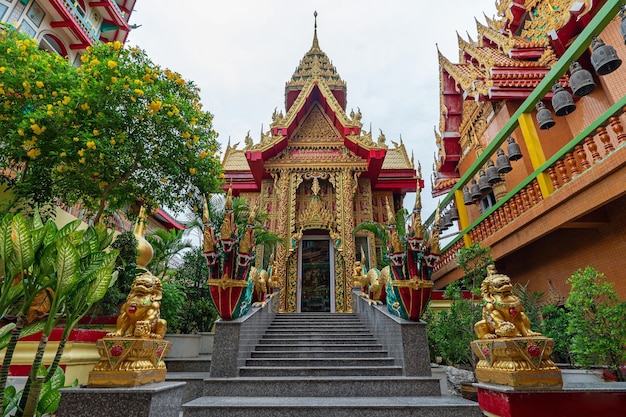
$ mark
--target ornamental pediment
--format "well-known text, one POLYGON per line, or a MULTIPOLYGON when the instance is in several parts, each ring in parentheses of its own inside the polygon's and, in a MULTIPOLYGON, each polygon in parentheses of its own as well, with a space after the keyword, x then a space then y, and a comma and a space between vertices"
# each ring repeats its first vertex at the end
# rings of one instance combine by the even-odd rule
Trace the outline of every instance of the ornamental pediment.
POLYGON ((302 147, 296 147, 290 146, 274 157, 268 160, 265 165, 267 169, 278 169, 284 167, 298 168, 307 169, 313 167, 337 168, 349 166, 357 170, 365 170, 367 166, 366 161, 353 153, 343 146, 318 148, 302 147))
POLYGON ((332 124, 328 116, 323 110, 317 101, 289 139, 289 144, 322 143, 326 143, 331 142, 342 143, 342 136, 332 124))

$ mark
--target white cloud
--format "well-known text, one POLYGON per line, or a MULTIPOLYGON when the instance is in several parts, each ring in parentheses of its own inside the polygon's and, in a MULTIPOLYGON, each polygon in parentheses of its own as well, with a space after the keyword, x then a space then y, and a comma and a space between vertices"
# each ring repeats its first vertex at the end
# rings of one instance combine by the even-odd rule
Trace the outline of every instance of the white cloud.
MULTIPOLYGON (((155 63, 180 73, 200 86, 204 109, 214 114, 214 126, 224 147, 230 136, 233 143, 242 141, 248 130, 257 143, 262 125, 268 128, 274 108, 284 109, 284 86, 311 45, 313 37, 313 11, 318 11, 317 23, 320 46, 329 57, 348 86, 348 110, 360 107, 365 128, 371 123, 376 133, 381 128, 388 139, 397 141, 401 134, 409 153, 414 150, 416 160, 421 162, 427 185, 422 195, 425 217, 433 213, 436 203, 430 196, 430 177, 435 147, 433 128, 439 124, 439 85, 437 47, 451 61, 458 62, 457 32, 466 40, 468 34, 476 40, 475 17, 485 24, 484 14, 491 17, 496 13, 494 0, 453 0, 434 2, 399 0, 319 0, 308 2, 289 0, 233 0, 227 2, 146 0, 137 3, 130 22, 143 26, 131 32, 128 43, 144 49, 155 63)), ((411 207, 414 199, 412 194, 406 201, 411 207)))

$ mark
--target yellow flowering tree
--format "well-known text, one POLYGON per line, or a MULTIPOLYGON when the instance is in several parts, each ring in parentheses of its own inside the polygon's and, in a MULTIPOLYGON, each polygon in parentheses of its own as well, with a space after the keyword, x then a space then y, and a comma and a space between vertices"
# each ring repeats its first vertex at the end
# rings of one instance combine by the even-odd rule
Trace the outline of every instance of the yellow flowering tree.
POLYGON ((0 200, 0 210, 12 209, 25 202, 39 204, 47 203, 54 197, 51 171, 58 163, 59 153, 57 152, 55 128, 42 123, 39 116, 42 112, 52 118, 58 102, 68 95, 69 91, 77 80, 76 68, 70 66, 64 58, 38 49, 36 42, 25 35, 18 33, 10 27, 0 29, 0 131, 2 135, 0 142, 0 181, 13 197, 0 200))
POLYGON ((118 209, 139 200, 154 206, 182 207, 190 203, 192 196, 218 190, 221 167, 217 154, 219 147, 216 133, 212 127, 212 115, 202 110, 198 89, 192 82, 183 80, 177 73, 161 68, 150 61, 144 51, 137 48, 125 48, 118 42, 93 46, 82 57, 83 64, 78 70, 81 75, 79 86, 70 93, 70 100, 60 110, 67 115, 69 121, 80 121, 79 125, 69 127, 62 143, 63 160, 57 168, 55 176, 65 191, 76 200, 80 199, 92 211, 97 222, 106 209, 118 209))
MULTIPOLYGON (((27 115, 13 110, 14 117, 22 119, 12 133, 11 160, 29 163, 19 181, 29 183, 18 196, 30 198, 37 193, 36 203, 42 203, 58 197, 69 206, 80 201, 96 224, 106 212, 115 211, 138 201, 153 206, 183 207, 196 202, 193 196, 219 191, 221 166, 217 155, 219 148, 210 113, 202 110, 198 88, 192 82, 182 79, 179 74, 154 64, 140 48, 124 48, 120 42, 91 46, 82 57, 82 66, 76 69, 64 64, 70 75, 65 88, 50 92, 53 99, 30 105, 27 115), (37 182, 30 181, 46 175, 45 190, 36 190, 37 182)), ((50 72, 42 70, 39 74, 45 87, 50 72)))

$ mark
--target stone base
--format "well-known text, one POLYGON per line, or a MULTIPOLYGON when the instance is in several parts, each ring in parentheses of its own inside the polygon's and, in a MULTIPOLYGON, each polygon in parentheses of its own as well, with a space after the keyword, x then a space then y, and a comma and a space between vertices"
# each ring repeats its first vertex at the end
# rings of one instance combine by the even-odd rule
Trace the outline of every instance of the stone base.
POLYGON ((131 388, 77 388, 61 389, 61 398, 56 417, 62 417, 178 417, 181 409, 181 400, 186 382, 162 382, 131 388))
POLYGON ((104 388, 123 387, 135 387, 141 385, 164 381, 166 376, 166 369, 152 369, 154 370, 124 371, 93 371, 89 373, 88 384, 89 387, 100 387, 104 388))
POLYGON ((476 340, 470 343, 472 350, 479 359, 475 371, 476 379, 483 383, 497 384, 526 389, 560 388, 563 384, 560 369, 549 359, 555 342, 551 339, 542 336, 528 337, 502 338, 482 340, 476 340))
POLYGON ((585 384, 575 387, 565 387, 561 389, 547 389, 539 391, 534 390, 530 391, 499 385, 477 383, 479 405, 485 416, 496 417, 560 416, 567 417, 609 417, 622 416, 626 407, 626 383, 613 383, 585 384))

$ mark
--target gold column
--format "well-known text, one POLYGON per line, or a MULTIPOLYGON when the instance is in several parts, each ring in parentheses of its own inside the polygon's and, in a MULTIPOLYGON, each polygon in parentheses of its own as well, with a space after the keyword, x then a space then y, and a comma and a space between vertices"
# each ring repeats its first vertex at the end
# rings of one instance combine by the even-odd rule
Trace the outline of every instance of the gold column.
POLYGON ((352 280, 348 278, 348 274, 355 262, 355 248, 353 234, 354 226, 354 197, 358 184, 356 175, 349 169, 344 169, 341 174, 342 182, 341 192, 342 194, 342 211, 343 215, 341 231, 343 250, 343 272, 342 276, 343 280, 342 286, 343 290, 344 298, 343 312, 351 312, 351 300, 352 280))
MULTIPOLYGON (((288 242, 289 235, 288 226, 290 201, 289 196, 289 172, 285 169, 281 169, 278 174, 273 174, 275 188, 278 192, 279 214, 277 234, 288 242)), ((279 311, 285 312, 287 303, 287 256, 288 252, 285 245, 278 244, 277 247, 275 273, 278 278, 278 284, 280 288, 280 294, 279 311)))
MULTIPOLYGON (((461 231, 466 229, 470 225, 467 209, 464 203, 463 193, 464 192, 460 189, 455 192, 455 198, 457 210, 459 214, 459 225, 461 231)), ((465 247, 470 247, 472 243, 471 237, 467 233, 463 235, 465 247)))
MULTIPOLYGON (((521 131, 528 150, 533 169, 534 170, 541 166, 546 160, 541 144, 530 113, 523 113, 518 120, 521 131)), ((548 173, 541 173, 536 176, 544 199, 555 191, 548 173)))

